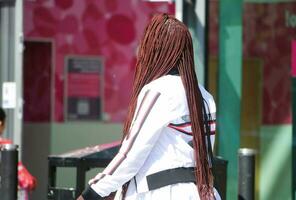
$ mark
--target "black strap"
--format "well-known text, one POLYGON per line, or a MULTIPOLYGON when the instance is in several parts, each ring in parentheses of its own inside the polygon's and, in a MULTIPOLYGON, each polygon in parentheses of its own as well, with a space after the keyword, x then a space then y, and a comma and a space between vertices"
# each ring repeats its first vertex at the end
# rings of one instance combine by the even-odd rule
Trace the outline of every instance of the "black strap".
POLYGON ((210 138, 211 132, 210 127, 210 123, 209 123, 212 119, 210 111, 208 104, 205 99, 202 98, 202 99, 205 103, 202 103, 202 109, 204 118, 204 122, 206 130, 205 137, 205 141, 207 150, 207 154, 209 166, 211 169, 213 165, 213 155, 211 142, 210 138), (209 114, 207 114, 205 106, 206 103, 209 112, 209 114))
POLYGON ((98 194, 89 186, 87 186, 87 188, 83 191, 81 196, 82 196, 84 200, 103 200, 103 197, 102 197, 98 194))
POLYGON ((170 169, 158 172, 147 176, 146 178, 149 190, 153 190, 166 186, 179 183, 183 183, 194 182, 196 181, 195 174, 195 168, 191 167, 191 168, 180 167, 182 168, 178 168, 170 169))

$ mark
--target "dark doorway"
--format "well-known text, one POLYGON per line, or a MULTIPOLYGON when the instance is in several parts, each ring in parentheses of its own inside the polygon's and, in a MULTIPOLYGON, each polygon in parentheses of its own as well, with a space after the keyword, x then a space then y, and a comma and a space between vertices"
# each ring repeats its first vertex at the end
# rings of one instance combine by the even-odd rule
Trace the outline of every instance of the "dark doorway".
POLYGON ((24 80, 24 111, 24 122, 49 122, 51 117, 51 82, 52 74, 51 70, 52 50, 52 46, 51 42, 25 41, 24 62, 24 74, 23 72, 24 80))
POLYGON ((52 79, 53 75, 52 54, 52 42, 46 41, 31 40, 29 41, 25 41, 25 47, 23 63, 24 108, 23 129, 23 152, 22 159, 25 165, 32 175, 37 178, 37 189, 31 194, 30 199, 31 200, 47 199, 47 179, 48 181, 47 172, 47 158, 50 151, 51 120, 52 96, 52 79))

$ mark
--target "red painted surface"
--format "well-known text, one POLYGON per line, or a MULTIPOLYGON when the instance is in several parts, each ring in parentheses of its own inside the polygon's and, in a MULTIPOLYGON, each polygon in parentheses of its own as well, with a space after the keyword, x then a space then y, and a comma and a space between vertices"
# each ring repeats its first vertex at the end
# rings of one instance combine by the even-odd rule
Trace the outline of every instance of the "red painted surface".
MULTIPOLYGON (((167 12, 166 13, 174 14, 174 4, 145 2, 140 0, 135 1, 131 0, 89 0, 85 1, 79 0, 40 0, 38 1, 24 1, 24 25, 25 39, 47 38, 53 41, 54 47, 53 51, 54 65, 52 68, 54 72, 54 120, 61 122, 64 120, 63 112, 64 108, 64 76, 65 58, 67 55, 88 56, 99 56, 104 58, 104 76, 105 80, 104 85, 104 110, 110 117, 110 121, 122 121, 125 117, 129 100, 135 64, 136 51, 145 26, 153 13, 167 12)), ((28 95, 35 99, 34 90, 30 90, 28 95)), ((35 84, 42 86, 41 81, 35 84)), ((24 87, 28 87, 25 83, 24 87)))
POLYGON ((296 23, 294 27, 291 21, 295 21, 288 17, 293 15, 296 19, 296 2, 292 3, 281 3, 259 4, 245 4, 244 9, 244 14, 243 31, 244 37, 243 41, 244 51, 244 58, 257 58, 261 60, 263 65, 263 83, 262 87, 263 91, 262 108, 262 123, 267 125, 282 124, 289 124, 292 122, 291 105, 291 84, 290 80, 291 58, 291 42, 296 34, 296 23))
POLYGON ((296 75, 296 40, 293 40, 291 43, 291 73, 292 77, 294 77, 295 79, 296 75))

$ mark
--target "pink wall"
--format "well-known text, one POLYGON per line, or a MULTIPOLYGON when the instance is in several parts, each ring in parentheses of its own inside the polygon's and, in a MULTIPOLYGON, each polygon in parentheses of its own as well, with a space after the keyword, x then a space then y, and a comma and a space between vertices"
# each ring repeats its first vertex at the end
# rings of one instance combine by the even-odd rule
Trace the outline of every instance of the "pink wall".
POLYGON ((257 58, 261 60, 263 65, 263 81, 262 118, 262 124, 288 124, 292 122, 291 107, 291 76, 290 72, 291 68, 291 42, 296 35, 296 28, 291 25, 287 15, 296 15, 296 2, 293 3, 245 4, 244 11, 244 19, 243 28, 244 38, 243 42, 244 52, 244 58, 257 58))
MULTIPOLYGON (((153 3, 140 0, 89 0, 85 1, 79 0, 40 0, 32 1, 26 0, 24 3, 24 25, 25 39, 51 39, 53 43, 54 64, 53 68, 54 74, 54 120, 61 122, 64 120, 63 110, 64 108, 63 97, 64 91, 64 66, 66 55, 95 56, 100 56, 104 58, 105 73, 104 92, 104 112, 110 116, 110 121, 122 121, 125 116, 129 98, 136 59, 135 57, 140 38, 147 22, 153 13, 165 12, 168 13, 174 13, 174 4, 166 3, 153 3)), ((31 91, 33 96, 34 91, 31 91)))

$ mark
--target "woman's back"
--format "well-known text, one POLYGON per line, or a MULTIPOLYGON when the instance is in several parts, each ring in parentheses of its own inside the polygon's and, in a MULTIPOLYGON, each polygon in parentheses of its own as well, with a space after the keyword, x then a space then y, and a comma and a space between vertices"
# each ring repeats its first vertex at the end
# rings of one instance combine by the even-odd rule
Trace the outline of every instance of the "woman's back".
MULTIPOLYGON (((187 103, 186 94, 180 76, 170 75, 166 75, 147 84, 142 90, 139 96, 138 103, 138 108, 147 91, 159 93, 162 98, 164 99, 162 107, 167 107, 167 113, 159 112, 155 120, 164 122, 157 140, 147 158, 135 177, 131 180, 127 194, 126 199, 161 199, 180 199, 200 199, 194 183, 183 183, 173 184, 160 188, 157 190, 150 190, 149 185, 154 184, 149 182, 146 178, 153 174, 170 169, 189 168, 195 168, 194 150, 190 144, 193 138, 192 133, 188 107, 187 103)), ((211 105, 207 111, 208 113, 215 114, 215 105, 212 96, 201 86, 200 86, 207 105, 211 105)), ((148 126, 154 126, 153 122, 146 122, 148 126)), ((159 180, 153 180, 157 182, 161 181, 164 177, 158 177, 159 180)), ((147 133, 142 134, 155 134, 147 129, 147 133)), ((138 137, 142 138, 143 136, 138 137)))

